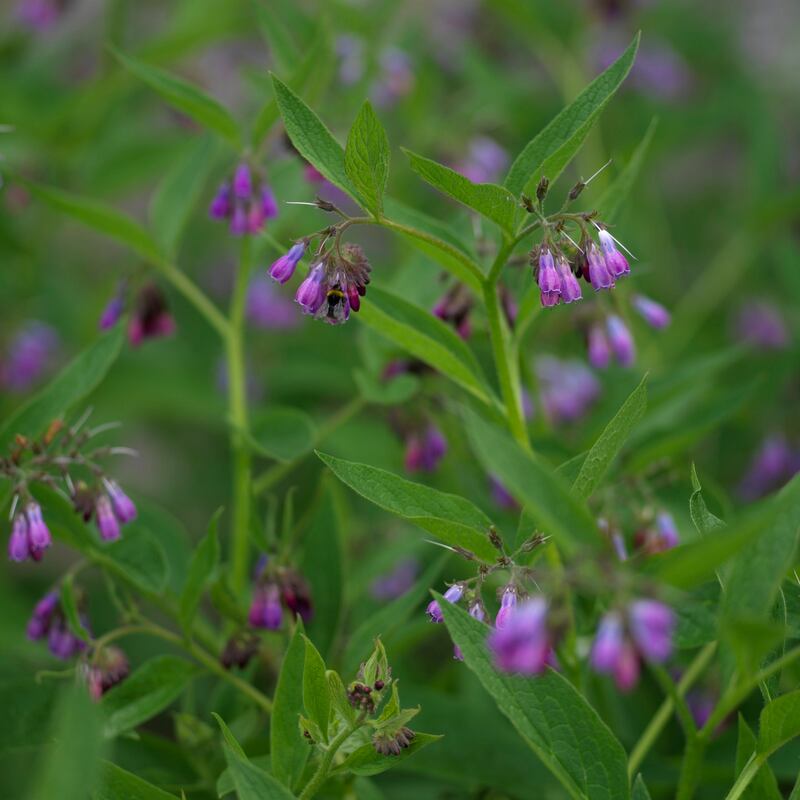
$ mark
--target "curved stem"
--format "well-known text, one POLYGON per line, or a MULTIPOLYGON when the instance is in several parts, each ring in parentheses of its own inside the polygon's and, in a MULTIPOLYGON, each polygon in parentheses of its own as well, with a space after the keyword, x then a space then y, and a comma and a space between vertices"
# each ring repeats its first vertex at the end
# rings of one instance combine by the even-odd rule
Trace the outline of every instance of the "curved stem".
POLYGON ((308 800, 313 797, 326 781, 334 758, 341 745, 361 726, 361 720, 357 720, 356 722, 342 730, 334 739, 326 750, 317 770, 303 790, 299 797, 299 800, 308 800))
MULTIPOLYGON (((672 698, 667 696, 630 753, 628 767, 629 777, 634 777, 645 757, 670 719, 676 704, 672 698)), ((676 687, 676 695, 682 699, 710 662, 716 650, 717 642, 711 642, 702 649, 689 666, 676 687)))
POLYGON ((227 340, 228 382, 228 407, 231 426, 231 447, 233 462, 233 484, 232 488, 233 510, 232 586, 235 592, 241 592, 246 583, 249 557, 251 478, 251 457, 247 442, 248 420, 246 389, 246 372, 244 350, 244 317, 251 266, 251 240, 246 235, 242 241, 240 261, 231 302, 227 340))

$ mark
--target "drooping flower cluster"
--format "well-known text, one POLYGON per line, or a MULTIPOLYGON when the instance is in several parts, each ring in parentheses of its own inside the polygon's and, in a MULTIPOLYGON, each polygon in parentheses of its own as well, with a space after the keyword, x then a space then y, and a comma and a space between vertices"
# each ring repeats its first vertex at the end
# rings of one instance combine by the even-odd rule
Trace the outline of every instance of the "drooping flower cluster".
POLYGON ((283 623, 284 609, 293 615, 298 616, 305 622, 309 622, 313 615, 313 608, 310 589, 302 575, 291 567, 273 566, 268 557, 262 557, 256 569, 255 586, 248 614, 248 623, 255 628, 270 630, 279 630, 283 623))
POLYGON ((246 162, 241 162, 236 168, 231 179, 220 186, 209 207, 209 214, 214 220, 228 220, 230 232, 238 236, 257 233, 261 231, 266 221, 277 216, 278 208, 275 196, 272 190, 251 168, 246 162))
MULTIPOLYGON (((35 641, 46 639, 50 652, 59 659, 66 660, 86 649, 86 643, 71 631, 60 603, 58 591, 51 591, 40 600, 36 605, 27 626, 27 635, 30 640, 35 641)), ((80 623, 88 632, 88 620, 84 612, 79 612, 80 623)))
POLYGON ((472 326, 470 318, 471 312, 474 306, 474 300, 471 293, 463 283, 455 283, 437 302, 432 311, 434 315, 454 328, 457 334, 463 339, 468 339, 472 333, 472 326))
POLYGON ((92 449, 88 447, 94 437, 109 426, 100 426, 93 430, 81 430, 89 414, 85 414, 74 426, 68 427, 58 420, 52 423, 42 437, 35 439, 18 436, 9 456, 0 459, 0 472, 13 482, 12 521, 8 550, 10 561, 21 562, 30 559, 38 562, 53 541, 40 505, 30 493, 34 485, 44 485, 66 496, 86 523, 94 517, 101 537, 105 541, 116 540, 121 534, 120 526, 136 519, 136 507, 117 482, 107 476, 99 462, 109 455, 132 454, 127 448, 99 446, 92 449))
POLYGON ((25 392, 37 383, 53 364, 59 347, 59 339, 55 330, 43 322, 32 320, 24 324, 9 343, 0 366, 0 383, 6 390, 14 392, 25 392))
POLYGON ((410 434, 406 441, 405 457, 404 461, 406 470, 410 472, 417 472, 421 471, 430 472, 435 471, 447 452, 447 441, 442 432, 437 426, 431 423, 422 430, 415 431, 410 434))
POLYGON ((542 356, 536 361, 535 368, 539 386, 540 397, 546 414, 554 423, 572 422, 581 418, 595 402, 599 396, 601 388, 598 378, 578 359, 564 360, 551 356, 542 356))
POLYGON ((137 295, 128 325, 128 340, 132 346, 137 347, 147 339, 165 337, 172 335, 176 327, 174 318, 170 312, 167 299, 162 290, 156 284, 150 283, 142 287, 137 295))
POLYGON ((86 683, 89 693, 93 700, 99 701, 107 691, 127 678, 130 671, 129 663, 125 654, 120 648, 113 646, 103 646, 96 649, 90 657, 81 666, 81 673, 86 683))

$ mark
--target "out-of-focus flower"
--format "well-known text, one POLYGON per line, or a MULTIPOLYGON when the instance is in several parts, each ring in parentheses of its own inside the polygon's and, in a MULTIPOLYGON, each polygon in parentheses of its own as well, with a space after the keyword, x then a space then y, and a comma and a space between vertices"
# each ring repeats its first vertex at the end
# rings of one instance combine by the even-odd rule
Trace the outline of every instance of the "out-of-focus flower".
POLYGON ((761 350, 780 350, 786 348, 790 340, 789 333, 783 316, 777 306, 767 301, 757 300, 750 302, 740 310, 735 321, 735 335, 739 341, 761 350))
POLYGON ((128 676, 130 669, 126 655, 121 649, 115 646, 105 646, 96 652, 89 663, 84 666, 84 676, 90 695, 97 703, 110 688, 121 682, 128 676))
POLYGON ((364 42, 360 37, 352 34, 343 34, 336 38, 336 53, 339 59, 338 70, 338 76, 341 83, 346 86, 350 86, 358 82, 364 76, 364 60, 363 56, 364 42))
POLYGON ((236 168, 232 178, 220 186, 209 207, 209 214, 212 219, 227 220, 232 234, 237 235, 255 234, 261 231, 266 221, 277 216, 278 212, 277 203, 273 192, 269 185, 253 172, 249 164, 242 162, 236 168))
POLYGON ((505 672, 532 675, 542 673, 552 658, 553 643, 548 624, 548 604, 545 598, 537 596, 518 604, 505 620, 502 628, 496 628, 490 633, 487 642, 497 668, 505 672))
POLYGON ((51 28, 59 21, 70 3, 70 0, 18 0, 16 10, 18 19, 27 27, 38 32, 42 32, 51 28))
POLYGON ((157 338, 171 336, 174 332, 176 327, 174 318, 170 312, 166 297, 158 286, 154 284, 147 284, 139 292, 128 326, 128 338, 131 345, 135 347, 150 338, 157 338))
POLYGON ((432 313, 441 320, 451 325, 462 339, 468 339, 472 332, 470 317, 474 302, 470 293, 463 284, 458 283, 453 286, 440 298, 432 309, 432 313))
MULTIPOLYGON (((464 588, 462 584, 456 583, 449 587, 443 595, 443 599, 451 603, 458 603, 464 592, 464 588)), ((444 619, 439 602, 433 599, 428 605, 426 611, 431 621, 437 623, 442 623, 444 619)))
POLYGON ((600 384, 592 372, 580 360, 561 360, 552 356, 542 356, 537 361, 535 366, 543 405, 548 416, 556 423, 575 421, 584 415, 600 394, 600 384))
POLYGON ((509 157, 507 151, 493 139, 487 136, 474 137, 470 142, 468 155, 462 161, 455 165, 455 169, 474 183, 490 183, 498 181, 509 165, 509 157))
POLYGON ((376 106, 387 108, 395 104, 409 93, 413 87, 414 77, 409 56, 405 51, 395 47, 391 47, 384 50, 380 56, 380 74, 371 87, 371 97, 376 106))
POLYGON ((256 587, 248 614, 248 621, 253 627, 271 630, 279 630, 282 624, 283 612, 280 600, 280 590, 276 583, 267 583, 256 587))
POLYGON ((794 449, 783 434, 773 434, 764 440, 740 484, 739 492, 743 499, 752 501, 778 489, 791 479, 800 469, 800 452, 794 449))
POLYGON ((377 600, 386 601, 398 598, 406 593, 413 586, 419 571, 419 564, 415 558, 407 558, 402 560, 390 571, 374 579, 370 586, 370 594, 377 600))
POLYGON ((248 290, 246 311, 249 322, 256 327, 264 329, 287 329, 295 327, 299 324, 300 320, 294 306, 291 301, 276 290, 273 283, 266 275, 258 274, 252 279, 248 290))
POLYGON ((505 586, 501 597, 500 608, 495 619, 495 627, 502 630, 508 622, 509 617, 517 606, 518 602, 518 597, 516 589, 513 585, 505 586))
POLYGON ((15 392, 24 392, 33 386, 47 371, 51 367, 58 349, 59 341, 58 336, 54 329, 44 323, 33 320, 24 324, 8 346, 6 357, 0 368, 0 381, 7 390, 15 392))
POLYGON ((447 441, 440 429, 433 424, 429 424, 422 432, 414 432, 407 438, 405 454, 405 467, 407 471, 412 472, 422 471, 431 472, 435 471, 447 452, 447 441))
POLYGON ((620 316, 613 314, 606 319, 606 327, 608 338, 613 354, 620 365, 626 367, 632 366, 635 361, 636 353, 633 337, 629 329, 620 316))
POLYGON ((663 329, 669 325, 671 320, 671 315, 664 306, 642 295, 636 294, 632 300, 632 305, 649 326, 656 329, 663 329))
MULTIPOLYGON (((59 601, 58 593, 54 591, 49 593, 37 603, 27 626, 27 637, 34 641, 46 638, 50 652, 59 659, 66 660, 85 649, 86 643, 74 634, 70 630, 59 601)), ((89 630, 88 620, 83 612, 79 612, 79 619, 84 629, 89 630)))
POLYGON ((488 476, 491 497, 494 503, 500 508, 505 510, 514 511, 519 510, 519 505, 515 499, 499 479, 493 475, 488 476))
POLYGON ((604 328, 598 324, 592 324, 589 329, 587 338, 588 352, 588 359, 591 366, 597 369, 604 369, 609 365, 611 357, 611 349, 604 328))

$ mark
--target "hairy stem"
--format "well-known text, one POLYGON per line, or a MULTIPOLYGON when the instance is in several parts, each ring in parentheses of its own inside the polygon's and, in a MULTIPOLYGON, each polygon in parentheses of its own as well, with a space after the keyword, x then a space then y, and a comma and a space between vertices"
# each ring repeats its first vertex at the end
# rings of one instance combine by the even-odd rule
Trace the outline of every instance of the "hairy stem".
POLYGON ((244 317, 251 266, 251 239, 246 236, 242 240, 241 255, 231 302, 227 340, 228 384, 228 408, 231 427, 231 448, 233 463, 233 484, 232 489, 233 511, 232 585, 235 592, 240 593, 246 585, 249 555, 251 488, 251 457, 247 440, 248 422, 244 344, 244 317))
POLYGON ((351 725, 343 729, 333 740, 325 752, 317 770, 307 784, 300 795, 298 800, 308 800, 313 797, 324 784, 328 776, 334 758, 337 752, 342 745, 361 725, 361 718, 351 725))

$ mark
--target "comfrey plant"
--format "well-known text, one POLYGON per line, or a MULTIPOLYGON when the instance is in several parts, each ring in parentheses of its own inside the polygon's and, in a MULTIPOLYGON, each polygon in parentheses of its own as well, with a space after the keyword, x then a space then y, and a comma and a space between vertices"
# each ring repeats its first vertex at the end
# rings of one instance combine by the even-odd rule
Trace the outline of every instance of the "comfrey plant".
MULTIPOLYGON (((250 141, 227 108, 184 80, 119 52, 120 63, 225 144, 225 178, 217 190, 205 180, 215 165, 202 149, 169 175, 155 197, 152 231, 114 209, 22 179, 32 194, 131 248, 147 276, 131 304, 123 281, 101 315, 99 340, 0 429, 0 474, 9 485, 11 561, 39 560, 55 538, 81 553, 35 606, 27 634, 66 664, 38 675, 44 686, 65 675, 97 702, 86 711, 85 740, 100 754, 105 739, 124 738, 113 758, 153 766, 155 785, 108 761, 99 770, 97 796, 282 798, 377 797, 376 777, 430 747, 415 769, 459 777, 458 788, 513 797, 532 794, 482 773, 496 732, 505 756, 539 761, 534 791, 578 800, 648 798, 648 789, 689 800, 704 781, 706 752, 733 713, 742 710, 729 800, 775 784, 768 758, 800 730, 800 696, 790 683, 800 650, 793 642, 798 591, 791 575, 800 520, 800 478, 732 522, 713 515, 697 473, 658 437, 679 418, 668 376, 655 376, 657 412, 647 420, 647 377, 631 382, 629 369, 596 374, 612 364, 635 369, 637 325, 664 330, 671 320, 667 308, 639 291, 646 274, 623 243, 635 234, 617 222, 653 130, 601 195, 592 196, 599 171, 563 190, 559 181, 634 63, 639 38, 521 150, 501 183, 483 182, 505 170, 504 152, 483 142, 460 172, 407 150, 412 171, 467 212, 464 220, 432 215, 388 196, 390 148, 387 132, 369 101, 360 108, 343 147, 307 103, 317 52, 288 84, 273 76, 273 96, 252 124, 250 141), (125 329, 131 345, 185 330, 174 321, 190 306, 207 325, 224 353, 227 402, 223 431, 230 446, 230 510, 218 512, 193 550, 173 531, 178 522, 144 502, 134 505, 105 467, 107 458, 130 450, 103 445, 85 416, 70 424, 71 412, 104 377, 121 350, 125 329), (248 396, 247 314, 262 328, 292 329, 346 353, 359 395, 321 423, 299 408, 261 407, 248 396), (175 263, 182 225, 191 216, 240 252, 227 314, 175 263), (324 441, 370 404, 396 448, 395 472, 319 451, 324 441), (444 286, 416 303, 411 280, 392 292, 387 250, 362 234, 371 229, 395 234, 445 271, 444 286), (277 199, 265 178, 265 146, 279 121, 291 145, 286 164, 307 179, 277 199), (332 477, 399 521, 394 529, 365 515, 363 526, 348 524, 346 494, 332 477), (589 362, 529 345, 551 329, 587 342, 589 362), (294 491, 287 481, 315 447, 325 473, 317 491, 294 491), (417 730, 418 707, 401 707, 400 680, 423 704, 424 725, 446 737, 417 730), (128 638, 151 638, 168 652, 138 660, 128 638), (683 759, 661 739, 674 717, 681 727, 683 759), (251 306, 254 277, 274 280, 256 314, 251 306), (194 209, 200 195, 234 238, 194 209), (418 477, 450 483, 453 494, 399 475, 402 468, 418 477), (141 733, 135 731, 180 699, 182 708, 141 733), (480 683, 500 712, 469 700, 480 683), (368 542, 347 562, 358 529, 369 529, 368 542), (453 658, 439 658, 443 628, 450 634, 453 658), (303 227, 289 215, 293 204, 306 205, 303 227), (580 426, 597 407, 608 422, 580 426), (420 527, 433 540, 413 540, 406 526, 420 527), (358 595, 353 575, 369 587, 370 597, 358 595), (386 550, 384 562, 369 563, 369 552, 386 550), (269 325, 270 308, 280 308, 281 324, 269 325), (693 487, 681 511, 682 479, 693 487), (464 758, 479 738, 481 758, 464 758), (304 315, 336 327, 304 325, 304 315), (745 720, 759 712, 757 735, 745 720), (276 462, 255 476, 262 458, 276 462)), ((364 83, 387 114, 415 85, 412 62, 394 50, 378 58, 379 78, 364 83)), ((366 66, 349 42, 339 43, 344 81, 358 83, 366 66)), ((370 445, 367 425, 342 438, 341 448, 370 445)), ((71 704, 56 740, 64 743, 75 726, 71 704)), ((747 477, 755 495, 773 486, 747 477)), ((417 792, 399 779, 397 797, 417 792)), ((649 244, 634 247, 647 262, 649 244)))

